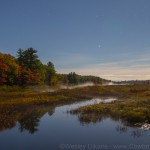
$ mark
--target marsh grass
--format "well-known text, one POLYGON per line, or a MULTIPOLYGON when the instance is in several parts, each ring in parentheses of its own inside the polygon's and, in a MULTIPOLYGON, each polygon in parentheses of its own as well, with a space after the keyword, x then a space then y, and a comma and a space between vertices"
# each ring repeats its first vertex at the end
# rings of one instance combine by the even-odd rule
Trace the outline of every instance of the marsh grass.
POLYGON ((109 86, 91 86, 83 87, 72 89, 65 89, 59 90, 52 92, 41 92, 33 90, 34 87, 25 88, 13 87, 0 87, 0 112, 1 116, 0 125, 7 120, 6 124, 8 122, 12 122, 8 126, 14 125, 15 121, 19 120, 23 113, 27 112, 27 108, 39 107, 46 106, 52 106, 54 107, 60 105, 69 104, 78 101, 82 101, 90 99, 94 97, 116 97, 118 100, 112 103, 106 104, 105 103, 88 106, 81 107, 75 110, 70 111, 73 114, 78 114, 80 121, 84 122, 94 122, 102 120, 103 117, 110 117, 116 120, 119 119, 126 122, 133 123, 138 122, 142 122, 146 120, 150 122, 150 85, 113 85, 109 86))
POLYGON ((150 122, 150 86, 148 85, 123 85, 119 86, 106 86, 98 89, 97 91, 101 90, 101 95, 117 96, 118 100, 112 103, 106 104, 104 103, 87 106, 81 107, 77 109, 69 111, 73 114, 78 114, 79 119, 80 121, 89 123, 90 122, 95 122, 100 120, 104 117, 110 117, 113 119, 121 120, 127 124, 129 124, 133 125, 134 123, 147 121, 150 122))

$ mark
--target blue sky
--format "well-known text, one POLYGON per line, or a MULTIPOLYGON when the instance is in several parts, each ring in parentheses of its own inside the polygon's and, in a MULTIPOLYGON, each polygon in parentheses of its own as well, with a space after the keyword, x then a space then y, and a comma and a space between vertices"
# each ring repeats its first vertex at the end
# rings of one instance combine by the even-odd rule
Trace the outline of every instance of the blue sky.
POLYGON ((66 73, 73 71, 79 74, 96 75, 107 79, 118 80, 143 79, 150 79, 150 8, 150 0, 0 0, 0 52, 9 53, 15 56, 16 52, 19 48, 26 49, 30 46, 39 51, 38 52, 39 57, 44 64, 51 60, 55 65, 57 72, 66 73))

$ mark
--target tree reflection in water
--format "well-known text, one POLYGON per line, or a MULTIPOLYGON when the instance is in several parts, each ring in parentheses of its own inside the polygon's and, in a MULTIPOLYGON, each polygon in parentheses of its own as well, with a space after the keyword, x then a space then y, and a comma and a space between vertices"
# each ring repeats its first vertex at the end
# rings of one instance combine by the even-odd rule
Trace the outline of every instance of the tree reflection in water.
POLYGON ((130 135, 134 138, 138 138, 142 136, 143 134, 143 130, 142 130, 138 128, 132 128, 129 130, 128 129, 126 126, 121 125, 117 125, 116 127, 116 131, 122 134, 123 133, 127 133, 129 131, 130 133, 130 135))
POLYGON ((125 126, 117 125, 116 127, 116 131, 120 133, 124 133, 127 132, 127 127, 125 126))
POLYGON ((131 133, 131 136, 135 138, 138 138, 142 136, 143 134, 143 130, 136 128, 138 129, 134 129, 131 133))
POLYGON ((29 133, 33 134, 34 132, 38 131, 38 127, 40 119, 40 117, 38 113, 39 112, 34 111, 26 115, 18 121, 19 123, 19 129, 22 133, 24 130, 28 130, 29 132, 29 133))
POLYGON ((56 109, 51 109, 48 111, 48 115, 51 116, 54 114, 55 110, 56 109))
POLYGON ((95 113, 90 113, 92 114, 89 113, 87 114, 80 114, 79 113, 78 118, 80 122, 80 123, 84 125, 84 124, 95 123, 100 122, 105 118, 103 116, 99 115, 95 115, 95 113))
POLYGON ((18 122, 19 126, 19 130, 20 132, 27 131, 31 134, 32 134, 39 130, 38 129, 40 119, 44 114, 48 112, 49 116, 53 115, 54 111, 55 108, 50 106, 39 106, 35 105, 33 106, 19 107, 15 106, 5 107, 0 107, 3 109, 0 109, 0 131, 7 130, 5 129, 10 129, 16 126, 16 122, 18 122))
MULTIPOLYGON (((82 114, 78 114, 78 119, 82 125, 91 123, 95 123, 100 122, 104 119, 108 117, 107 115, 99 115, 98 113, 98 115, 95 113, 82 113, 84 114, 80 113, 82 114)), ((144 134, 143 130, 140 129, 136 127, 135 128, 133 127, 134 128, 129 128, 129 126, 126 126, 127 121, 126 123, 125 121, 125 124, 122 124, 123 122, 115 127, 116 131, 120 133, 121 134, 130 133, 131 136, 135 138, 139 138, 140 137, 144 134)), ((117 121, 118 119, 113 117, 112 119, 110 116, 109 116, 112 120, 117 121)))
POLYGON ((4 131, 4 130, 13 128, 16 124, 16 121, 15 121, 17 117, 17 116, 16 112, 12 106, 6 106, 4 107, 0 105, 0 131, 4 131))

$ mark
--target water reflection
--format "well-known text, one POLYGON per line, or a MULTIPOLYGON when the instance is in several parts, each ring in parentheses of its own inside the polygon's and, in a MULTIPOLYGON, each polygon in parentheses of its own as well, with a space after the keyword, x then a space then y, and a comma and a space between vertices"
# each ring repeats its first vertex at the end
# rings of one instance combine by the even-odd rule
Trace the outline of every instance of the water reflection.
MULTIPOLYGON (((32 104, 28 105, 20 105, 22 106, 16 105, 0 105, 0 131, 4 131, 5 130, 10 129, 16 126, 16 122, 17 122, 19 127, 19 131, 22 132, 27 131, 32 134, 38 131, 38 127, 39 125, 40 119, 44 114, 48 112, 48 115, 51 116, 54 114, 55 108, 57 106, 39 105, 35 105, 32 104)), ((81 101, 73 104, 67 105, 65 105, 64 110, 71 109, 83 106, 95 104, 103 102, 104 103, 108 103, 112 102, 116 100, 115 98, 94 98, 91 100, 81 101)), ((82 123, 88 123, 92 122, 97 123, 95 122, 100 121, 104 118, 104 114, 103 116, 99 116, 92 114, 89 114, 85 115, 80 115, 79 117, 79 121, 82 123)))
POLYGON ((13 128, 16 124, 16 121, 17 115, 15 111, 12 107, 11 105, 10 107, 6 106, 7 107, 0 106, 0 131, 3 131, 4 130, 13 128))
POLYGON ((93 123, 101 122, 103 119, 104 118, 100 115, 90 114, 82 114, 84 115, 79 115, 78 118, 80 122, 80 123, 84 125, 84 124, 88 124, 92 122, 93 123))
POLYGON ((29 132, 29 133, 33 134, 34 132, 38 131, 38 127, 40 119, 40 116, 37 111, 33 111, 33 112, 27 114, 18 121, 19 123, 19 129, 22 133, 24 130, 28 130, 29 132))
POLYGON ((131 137, 136 138, 138 138, 144 135, 144 130, 143 130, 139 127, 135 127, 131 126, 133 127, 128 126, 129 124, 127 126, 127 123, 120 120, 118 120, 120 119, 115 117, 114 119, 112 116, 104 114, 100 114, 102 115, 93 113, 91 114, 92 113, 88 113, 86 114, 78 114, 78 119, 82 125, 93 123, 94 124, 102 122, 103 120, 107 118, 111 118, 111 120, 116 121, 118 121, 118 125, 115 128, 116 131, 121 134, 125 134, 129 132, 131 136, 131 137))
POLYGON ((101 113, 94 113, 96 112, 90 113, 92 112, 88 113, 81 113, 75 114, 71 112, 69 112, 73 115, 77 115, 78 119, 79 120, 81 124, 85 124, 94 123, 95 124, 102 121, 107 118, 110 118, 114 121, 119 121, 119 117, 117 116, 112 115, 112 117, 110 114, 104 113, 99 114, 101 113))
POLYGON ((126 126, 117 125, 116 127, 116 131, 120 133, 120 134, 125 133, 128 131, 126 126))
MULTIPOLYGON (((10 129, 16 126, 16 122, 19 130, 21 132, 27 131, 28 132, 31 134, 33 134, 39 130, 39 126, 40 120, 46 112, 49 115, 47 116, 51 116, 53 115, 55 111, 55 107, 57 106, 39 105, 28 105, 26 106, 0 106, 0 131, 4 131, 5 130, 10 129)), ((118 122, 119 121, 118 125, 115 127, 114 126, 115 130, 121 134, 129 132, 125 122, 120 122, 120 121, 119 116, 113 115, 115 114, 109 114, 108 116, 107 112, 102 114, 98 113, 99 114, 93 113, 89 113, 85 114, 81 113, 77 115, 78 120, 82 126, 83 125, 92 123, 94 124, 99 123, 106 119, 106 118, 110 118, 116 122, 118 122)), ((82 106, 91 105, 96 103, 105 102, 111 102, 115 99, 109 99, 105 100, 99 99, 94 99, 92 100, 84 101, 68 105, 61 106, 57 107, 57 111, 59 111, 54 114, 58 114, 56 113, 61 112, 57 115, 62 116, 62 115, 66 117, 67 113, 62 113, 68 111, 66 110, 71 110, 82 106)), ((143 135, 143 131, 137 128, 132 128, 135 130, 130 131, 130 135, 133 137, 139 137, 143 135)), ((70 118, 74 117, 71 114, 70 118)))
POLYGON ((95 115, 95 113, 89 113, 87 114, 79 114, 78 116, 78 120, 79 120, 81 124, 85 124, 94 123, 94 124, 98 122, 101 122, 105 117, 104 116, 99 114, 100 115, 95 115))
POLYGON ((116 131, 120 133, 120 134, 124 134, 128 132, 130 132, 128 133, 132 136, 131 137, 135 138, 139 138, 144 135, 143 129, 142 131, 140 128, 128 128, 127 126, 121 125, 117 125, 116 127, 116 131))
POLYGON ((131 132, 131 136, 135 138, 139 138, 140 137, 144 134, 143 130, 136 128, 131 132))
POLYGON ((65 112, 68 110, 77 108, 79 107, 90 103, 85 101, 86 103, 82 102, 60 106, 60 104, 55 110, 55 106, 42 106, 36 105, 20 107, 13 106, 9 107, 0 107, 0 131, 5 130, 10 128, 15 127, 13 130, 6 132, 2 132, 0 135, 0 141, 1 149, 23 149, 21 150, 34 149, 38 150, 42 147, 45 149, 60 149, 59 146, 62 143, 79 143, 87 145, 91 144, 108 145, 116 145, 119 143, 132 144, 130 143, 136 144, 137 142, 140 144, 149 144, 149 139, 150 133, 142 130, 142 129, 133 128, 126 125, 120 121, 118 117, 112 115, 112 119, 111 117, 105 114, 98 114, 92 113, 73 115, 65 112))
POLYGON ((33 106, 23 106, 25 107, 21 106, 22 107, 14 106, 10 106, 0 107, 3 109, 0 109, 0 131, 4 131, 5 130, 10 129, 16 126, 16 122, 18 122, 18 124, 20 132, 27 131, 32 134, 38 131, 38 127, 39 125, 40 119, 44 114, 48 112, 49 116, 51 116, 54 112, 54 107, 50 106, 39 106, 35 105, 33 106))

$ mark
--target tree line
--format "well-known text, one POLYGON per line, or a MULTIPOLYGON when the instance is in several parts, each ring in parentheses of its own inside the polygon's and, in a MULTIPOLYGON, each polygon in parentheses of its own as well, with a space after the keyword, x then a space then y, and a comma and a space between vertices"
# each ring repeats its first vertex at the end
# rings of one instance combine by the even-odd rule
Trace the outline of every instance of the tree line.
POLYGON ((101 83, 108 81, 99 77, 91 76, 82 76, 78 75, 74 72, 72 72, 68 74, 57 74, 54 65, 50 60, 47 64, 43 64, 39 58, 37 54, 37 50, 36 50, 32 48, 25 49, 27 50, 19 49, 17 52, 17 56, 15 57, 9 54, 0 53, 0 85, 15 85, 24 86, 31 85, 44 84, 52 86, 56 85, 57 83, 62 84, 74 84, 72 85, 88 82, 92 82, 96 84, 103 84, 101 83))
POLYGON ((61 84, 69 84, 74 85, 88 83, 88 82, 92 83, 96 85, 97 84, 103 84, 109 82, 109 81, 96 76, 86 75, 87 76, 83 75, 82 76, 75 73, 76 72, 72 72, 68 74, 58 74, 58 80, 60 83, 61 84))
POLYGON ((34 85, 42 83, 50 85, 52 85, 56 84, 57 80, 56 76, 56 72, 54 66, 52 62, 48 62, 47 65, 43 64, 42 63, 39 59, 36 50, 32 48, 25 49, 27 50, 20 49, 17 51, 17 55, 16 59, 13 55, 0 53, 0 84, 3 85, 16 85, 23 86, 30 85, 34 85))

